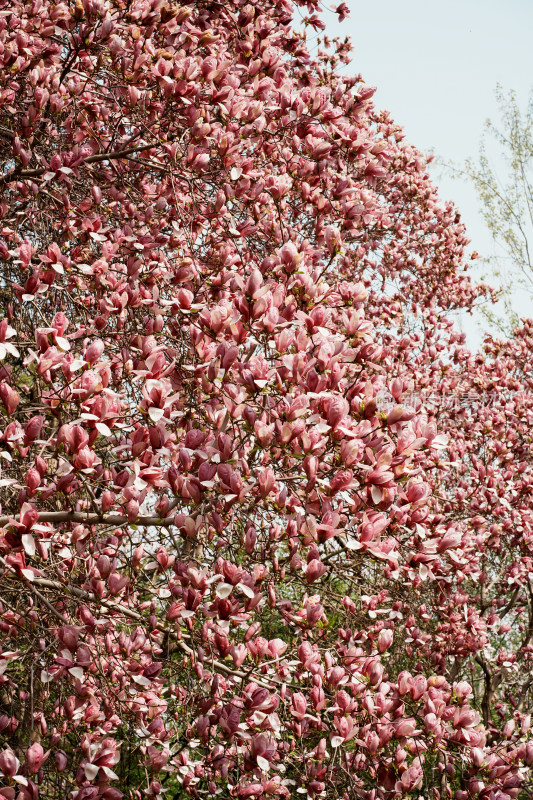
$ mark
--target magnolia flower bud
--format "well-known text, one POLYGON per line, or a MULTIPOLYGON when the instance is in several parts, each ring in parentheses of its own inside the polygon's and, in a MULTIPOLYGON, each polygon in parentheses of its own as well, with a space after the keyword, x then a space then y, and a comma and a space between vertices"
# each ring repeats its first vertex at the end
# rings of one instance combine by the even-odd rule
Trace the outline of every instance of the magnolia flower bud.
POLYGON ((35 459, 35 467, 38 471, 42 479, 46 473, 48 466, 45 460, 38 455, 35 459))
POLYGON ((509 719, 505 724, 502 731, 503 737, 509 739, 514 732, 516 725, 515 719, 509 719))
POLYGON ((345 670, 341 666, 336 666, 331 669, 328 675, 328 681, 334 689, 342 681, 346 674, 345 670))
POLYGON ((377 643, 378 652, 383 653, 391 646, 393 639, 393 631, 390 629, 384 629, 379 632, 377 643))
POLYGON ((312 559, 309 563, 306 568, 305 573, 307 582, 312 583, 323 575, 327 572, 327 568, 321 561, 317 559, 312 559))
POLYGON ((415 723, 413 719, 406 719, 398 723, 395 729, 395 734, 397 738, 408 738, 413 736, 415 732, 416 728, 415 723))
POLYGON ((26 424, 24 430, 24 444, 27 445, 31 444, 39 435, 44 423, 44 417, 39 415, 31 418, 26 424))
POLYGON ((112 492, 106 489, 102 494, 101 502, 102 512, 106 512, 112 507, 116 500, 116 495, 112 492))
POLYGON ((85 352, 85 359, 87 363, 91 365, 98 360, 103 353, 105 348, 104 342, 100 339, 95 339, 90 343, 85 352))
POLYGON ((132 555, 131 565, 134 569, 139 565, 142 559, 144 552, 144 545, 142 544, 136 547, 132 555))
POLYGON ((402 671, 398 676, 397 682, 399 694, 402 696, 406 694, 409 689, 410 683, 412 677, 408 671, 402 671))
POLYGON ((28 491, 28 495, 32 497, 35 491, 39 486, 41 482, 41 476, 38 470, 34 467, 31 467, 26 476, 26 486, 28 491))
POLYGON ((324 612, 323 606, 318 603, 313 605, 308 603, 306 607, 306 613, 307 621, 312 628, 318 621, 322 616, 324 612))
POLYGON ((414 700, 419 700, 427 689, 427 682, 426 678, 422 675, 418 675, 411 680, 411 684, 409 690, 410 697, 414 700))
POLYGON ((243 798, 258 797, 263 794, 263 788, 262 784, 256 782, 249 784, 238 789, 237 796, 243 798))
POLYGON ((473 765, 477 768, 481 767, 485 760, 485 754, 481 748, 476 747, 471 750, 470 754, 472 761, 473 765))
POLYGON ((102 553, 97 560, 96 565, 101 578, 105 580, 109 575, 112 569, 111 562, 108 556, 102 553))
POLYGON ((77 630, 72 626, 64 626, 59 629, 58 634, 59 639, 71 652, 75 652, 78 644, 79 638, 79 634, 77 630))
POLYGON ((327 420, 329 425, 333 428, 337 427, 342 420, 349 413, 349 405, 346 399, 338 395, 331 398, 328 403, 327 410, 327 420))
POLYGON ((403 380, 398 378, 394 378, 390 384, 390 391, 394 399, 398 401, 400 398, 403 391, 403 380))
POLYGON ((94 201, 96 205, 100 205, 102 201, 102 193, 101 188, 95 185, 91 187, 91 193, 94 201))
POLYGON ((410 484, 407 490, 407 498, 409 502, 413 504, 418 503, 423 500, 428 496, 429 492, 429 488, 426 483, 420 482, 415 483, 410 483, 410 484))
POLYGON ((0 770, 5 777, 12 778, 17 774, 20 764, 13 751, 9 748, 0 753, 0 770))
POLYGON ((375 731, 370 731, 367 735, 365 739, 365 744, 368 751, 370 755, 374 755, 377 751, 380 745, 379 736, 375 731))
POLYGON ((374 686, 378 685, 381 681, 383 676, 384 671, 383 666, 380 662, 376 660, 372 665, 368 673, 369 683, 374 686))
POLYGON ((0 385, 0 399, 4 405, 9 415, 13 414, 17 407, 20 400, 19 394, 3 381, 0 385))
POLYGON ((122 576, 118 573, 112 573, 108 578, 108 584, 109 590, 112 595, 117 595, 127 584, 129 580, 126 576, 122 576))
POLYGON ((479 714, 473 709, 468 706, 457 709, 453 719, 453 723, 456 728, 470 728, 477 724, 479 720, 479 714))
POLYGON ((133 499, 128 502, 126 507, 127 513, 128 522, 133 523, 137 520, 139 512, 139 502, 133 499))
POLYGON ((353 478, 353 474, 351 470, 341 470, 331 479, 330 484, 330 490, 331 494, 335 494, 348 488, 352 483, 353 478))
POLYGON ((45 754, 41 744, 36 742, 26 751, 26 764, 28 771, 32 774, 38 771, 44 759, 45 754))
POLYGON ((245 291, 247 295, 253 298, 256 293, 261 287, 263 283, 263 278, 261 272, 256 268, 251 274, 247 282, 245 291))
POLYGON ((300 258, 297 248, 293 242, 288 242, 280 249, 280 255, 282 263, 287 271, 292 272, 297 269, 300 258))

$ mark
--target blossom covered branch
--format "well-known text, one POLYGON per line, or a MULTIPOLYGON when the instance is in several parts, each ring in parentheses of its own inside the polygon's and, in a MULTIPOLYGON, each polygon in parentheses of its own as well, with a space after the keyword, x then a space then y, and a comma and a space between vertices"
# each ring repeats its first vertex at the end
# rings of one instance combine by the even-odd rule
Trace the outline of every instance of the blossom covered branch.
POLYGON ((108 800, 173 797, 306 798, 384 800, 414 797, 511 800, 530 784, 533 746, 530 739, 532 602, 530 544, 529 327, 511 344, 488 342, 484 355, 471 356, 445 314, 489 295, 487 287, 472 285, 465 269, 466 234, 454 207, 440 202, 420 153, 406 143, 402 130, 372 104, 373 88, 337 69, 349 59, 347 42, 321 39, 313 56, 304 31, 324 29, 317 3, 284 0, 176 3, 171 0, 15 0, 0 6, 0 260, 0 468, 0 770, 5 800, 108 800), (463 412, 411 408, 401 399, 414 391, 490 391, 503 380, 520 392, 520 409, 503 401, 463 412), (385 413, 377 401, 386 389, 395 401, 385 413))

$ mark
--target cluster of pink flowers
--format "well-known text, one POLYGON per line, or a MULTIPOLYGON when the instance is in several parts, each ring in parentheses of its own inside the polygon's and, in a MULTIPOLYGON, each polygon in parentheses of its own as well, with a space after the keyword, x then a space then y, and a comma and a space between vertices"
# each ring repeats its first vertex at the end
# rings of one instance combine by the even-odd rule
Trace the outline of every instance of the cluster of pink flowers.
POLYGON ((0 798, 11 800, 107 800, 184 797, 398 800, 402 798, 513 800, 532 783, 533 747, 530 731, 533 607, 531 326, 525 325, 511 342, 488 341, 482 354, 470 355, 445 313, 472 305, 488 289, 471 285, 465 269, 466 234, 453 206, 440 203, 426 171, 426 160, 372 101, 374 89, 336 69, 349 58, 347 42, 321 40, 313 57, 304 31, 324 29, 316 0, 283 0, 177 3, 172 0, 15 0, 0 7, 0 239, 2 314, 0 326, 0 798), (410 393, 493 397, 469 410, 411 408, 410 393), (391 408, 379 408, 384 391, 394 399, 391 408))

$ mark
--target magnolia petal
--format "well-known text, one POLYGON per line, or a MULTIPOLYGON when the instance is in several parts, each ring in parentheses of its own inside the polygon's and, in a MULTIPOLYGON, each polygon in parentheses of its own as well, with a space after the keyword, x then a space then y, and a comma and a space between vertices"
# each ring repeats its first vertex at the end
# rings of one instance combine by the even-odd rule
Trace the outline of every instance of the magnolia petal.
POLYGON ((97 777, 99 770, 98 766, 90 763, 86 763, 83 767, 86 779, 92 781, 97 777))
POLYGON ((22 535, 21 539, 24 550, 28 556, 34 556, 36 552, 36 547, 34 539, 31 534, 27 533, 22 535))
POLYGON ((154 407, 150 407, 148 411, 148 415, 153 422, 155 423, 159 422, 164 415, 164 409, 154 407))

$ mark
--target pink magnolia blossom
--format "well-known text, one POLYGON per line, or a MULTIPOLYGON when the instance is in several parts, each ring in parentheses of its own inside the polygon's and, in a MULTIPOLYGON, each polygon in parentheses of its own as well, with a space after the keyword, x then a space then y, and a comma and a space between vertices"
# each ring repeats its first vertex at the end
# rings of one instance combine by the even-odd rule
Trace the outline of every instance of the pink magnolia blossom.
POLYGON ((12 778, 16 775, 20 766, 20 763, 11 749, 9 748, 0 753, 0 770, 5 777, 12 778))
POLYGON ((0 325, 0 644, 2 797, 29 800, 111 800, 164 797, 169 786, 187 796, 353 798, 406 800, 430 789, 439 798, 506 800, 527 790, 532 778, 530 623, 533 323, 526 320, 510 339, 489 338, 473 355, 448 317, 492 296, 469 277, 466 232, 452 204, 441 202, 427 172, 428 161, 373 102, 374 89, 348 68, 348 44, 326 36, 317 48, 308 33, 325 28, 319 7, 302 0, 213 3, 14 0, 0 13, 0 147, 3 153, 0 246, 5 310, 0 325))

